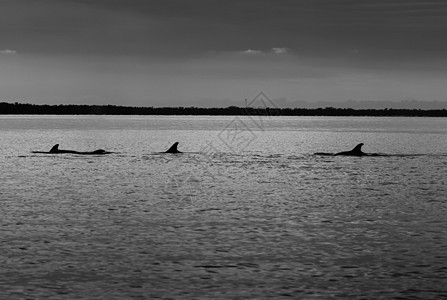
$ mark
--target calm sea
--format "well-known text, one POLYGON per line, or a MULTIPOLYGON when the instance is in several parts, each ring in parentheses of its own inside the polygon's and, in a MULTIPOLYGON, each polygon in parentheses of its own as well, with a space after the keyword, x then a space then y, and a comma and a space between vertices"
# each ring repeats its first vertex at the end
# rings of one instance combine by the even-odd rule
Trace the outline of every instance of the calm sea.
POLYGON ((296 117, 148 116, 0 116, 0 299, 287 299, 440 299, 447 297, 447 118, 296 117), (347 157, 313 156, 313 152, 337 152, 351 149, 362 141, 364 152, 389 154, 375 157, 347 157), (101 148, 115 153, 102 156, 88 156, 69 154, 32 154, 31 151, 47 151, 57 142, 61 149, 89 151, 101 148), (177 140, 182 154, 160 154, 177 140))

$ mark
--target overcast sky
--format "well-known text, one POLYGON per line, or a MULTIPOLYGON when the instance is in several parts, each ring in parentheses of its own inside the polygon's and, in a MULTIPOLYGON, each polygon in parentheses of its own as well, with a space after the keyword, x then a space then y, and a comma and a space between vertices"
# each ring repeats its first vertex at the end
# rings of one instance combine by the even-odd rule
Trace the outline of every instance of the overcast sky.
POLYGON ((0 0, 0 101, 58 104, 63 103, 136 105, 209 105, 223 103, 221 99, 229 99, 242 105, 245 98, 253 97, 262 90, 272 98, 286 98, 290 103, 296 100, 305 101, 385 100, 398 101, 407 99, 447 101, 447 0, 163 0, 0 0))

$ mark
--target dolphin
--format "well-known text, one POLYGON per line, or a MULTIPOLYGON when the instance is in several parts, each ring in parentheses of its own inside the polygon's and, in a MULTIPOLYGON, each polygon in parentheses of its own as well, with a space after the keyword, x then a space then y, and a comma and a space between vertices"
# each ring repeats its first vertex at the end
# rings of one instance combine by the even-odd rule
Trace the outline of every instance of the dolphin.
POLYGON ((98 155, 109 154, 113 152, 108 152, 102 149, 100 149, 93 151, 87 152, 83 152, 72 150, 67 150, 59 149, 59 144, 55 144, 48 152, 38 151, 32 151, 32 153, 51 154, 62 154, 67 153, 85 155, 98 155))
POLYGON ((367 156, 368 154, 363 152, 361 149, 364 144, 363 143, 359 143, 359 144, 355 146, 352 150, 348 151, 338 152, 340 153, 335 153, 334 156, 367 156))
POLYGON ((386 154, 370 153, 366 153, 361 150, 361 149, 364 144, 362 143, 357 144, 352 150, 348 151, 344 151, 336 153, 326 153, 320 152, 314 153, 314 155, 333 156, 359 156, 357 157, 364 156, 386 156, 386 154))
POLYGON ((176 142, 166 151, 164 152, 167 153, 183 153, 177 149, 177 147, 179 143, 177 142, 176 142))

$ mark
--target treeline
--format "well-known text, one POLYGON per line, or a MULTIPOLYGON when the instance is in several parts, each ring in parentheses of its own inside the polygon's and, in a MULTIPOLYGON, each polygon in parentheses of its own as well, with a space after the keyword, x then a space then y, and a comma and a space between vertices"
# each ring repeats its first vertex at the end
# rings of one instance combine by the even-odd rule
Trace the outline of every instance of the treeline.
POLYGON ((0 102, 0 114, 26 114, 67 115, 260 115, 283 116, 387 116, 432 117, 447 117, 447 109, 432 110, 410 109, 361 109, 339 108, 330 107, 313 109, 301 108, 269 108, 241 107, 231 106, 224 108, 175 107, 139 107, 106 105, 43 105, 0 102))

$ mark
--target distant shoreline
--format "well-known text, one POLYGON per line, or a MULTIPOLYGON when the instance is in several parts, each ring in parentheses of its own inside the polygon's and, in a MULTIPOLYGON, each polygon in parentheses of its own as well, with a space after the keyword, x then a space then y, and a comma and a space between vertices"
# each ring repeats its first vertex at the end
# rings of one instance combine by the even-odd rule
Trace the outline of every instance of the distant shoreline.
POLYGON ((387 116, 391 117, 395 116, 420 117, 447 117, 447 109, 433 109, 429 110, 415 109, 362 109, 340 108, 329 107, 312 109, 306 108, 271 108, 241 107, 231 106, 224 108, 177 107, 141 107, 106 105, 75 105, 71 104, 51 105, 42 105, 22 103, 12 103, 0 102, 0 115, 10 115, 14 114, 29 115, 192 115, 241 116, 245 115, 260 116, 264 115, 275 116, 378 116, 387 116))

